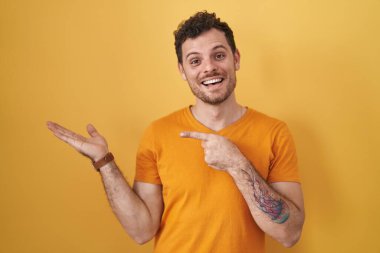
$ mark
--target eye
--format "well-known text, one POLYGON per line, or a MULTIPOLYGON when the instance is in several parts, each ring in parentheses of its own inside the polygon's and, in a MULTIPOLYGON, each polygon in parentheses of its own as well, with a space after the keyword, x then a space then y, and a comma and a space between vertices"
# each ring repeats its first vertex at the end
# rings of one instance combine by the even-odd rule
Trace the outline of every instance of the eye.
POLYGON ((194 58, 190 60, 190 65, 195 66, 199 65, 200 64, 200 60, 198 58, 194 58))
POLYGON ((223 60, 225 58, 225 54, 223 53, 217 53, 215 56, 216 60, 223 60))

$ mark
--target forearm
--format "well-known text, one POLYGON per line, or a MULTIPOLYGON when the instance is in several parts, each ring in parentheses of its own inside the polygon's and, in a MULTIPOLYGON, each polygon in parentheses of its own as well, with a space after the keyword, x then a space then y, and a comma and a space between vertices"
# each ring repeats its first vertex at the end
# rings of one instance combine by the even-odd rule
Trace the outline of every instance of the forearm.
POLYGON ((101 168, 100 172, 105 190, 107 196, 111 207, 114 213, 128 234, 138 243, 143 243, 153 238, 157 230, 157 227, 152 218, 149 210, 147 206, 134 191, 130 186, 117 166, 115 162, 111 162, 101 168))
POLYGON ((254 219, 260 228, 266 233, 287 247, 294 245, 298 240, 300 236, 304 219, 303 211, 291 201, 277 192, 262 178, 248 161, 245 161, 234 168, 227 170, 232 177, 243 196, 247 204, 254 219))
POLYGON ((159 226, 159 220, 161 208, 160 196, 160 192, 156 190, 156 195, 152 198, 157 197, 158 201, 148 201, 156 205, 156 207, 150 203, 150 209, 147 204, 147 198, 141 198, 131 188, 128 184, 121 172, 116 165, 114 161, 108 163, 102 166, 103 162, 97 163, 106 157, 105 156, 108 152, 108 146, 104 137, 99 134, 93 125, 87 125, 87 131, 90 136, 87 138, 63 127, 56 123, 52 122, 47 122, 48 127, 56 137, 68 144, 80 153, 85 156, 96 162, 96 167, 101 166, 100 171, 107 196, 113 211, 128 234, 139 243, 145 242, 151 239, 156 232, 159 226), (156 218, 152 218, 151 212, 154 212, 156 218))

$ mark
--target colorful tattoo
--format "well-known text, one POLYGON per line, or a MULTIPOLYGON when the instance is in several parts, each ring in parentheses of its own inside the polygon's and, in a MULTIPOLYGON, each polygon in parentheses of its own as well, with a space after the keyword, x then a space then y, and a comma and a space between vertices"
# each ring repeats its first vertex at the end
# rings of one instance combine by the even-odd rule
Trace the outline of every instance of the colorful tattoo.
POLYGON ((269 216, 275 223, 281 224, 285 222, 289 217, 289 208, 286 202, 280 198, 276 199, 268 190, 267 187, 261 178, 258 179, 257 176, 251 175, 251 173, 245 173, 249 174, 250 182, 253 188, 254 197, 259 209, 269 216))

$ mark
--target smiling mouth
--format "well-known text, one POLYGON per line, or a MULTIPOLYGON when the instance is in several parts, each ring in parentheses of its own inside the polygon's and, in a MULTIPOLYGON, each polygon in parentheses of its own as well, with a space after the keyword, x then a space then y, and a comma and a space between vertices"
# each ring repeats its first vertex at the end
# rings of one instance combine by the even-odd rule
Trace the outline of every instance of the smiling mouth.
POLYGON ((201 82, 203 86, 204 85, 205 86, 218 84, 222 82, 224 79, 222 78, 214 78, 216 79, 212 79, 201 82))

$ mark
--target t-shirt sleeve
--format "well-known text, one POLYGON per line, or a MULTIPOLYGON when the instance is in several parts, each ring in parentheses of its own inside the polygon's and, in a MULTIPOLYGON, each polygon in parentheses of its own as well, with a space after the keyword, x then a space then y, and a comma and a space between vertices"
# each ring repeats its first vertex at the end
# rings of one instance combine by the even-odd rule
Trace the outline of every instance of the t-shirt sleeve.
POLYGON ((268 182, 272 183, 275 182, 300 182, 300 178, 298 168, 298 164, 295 145, 294 141, 288 128, 285 123, 280 123, 275 132, 272 147, 273 158, 271 161, 270 165, 268 178, 268 182))
POLYGON ((136 166, 135 181, 137 181, 155 184, 161 184, 161 180, 158 172, 157 163, 157 153, 155 139, 153 128, 151 124, 145 131, 141 140, 136 156, 136 166))

